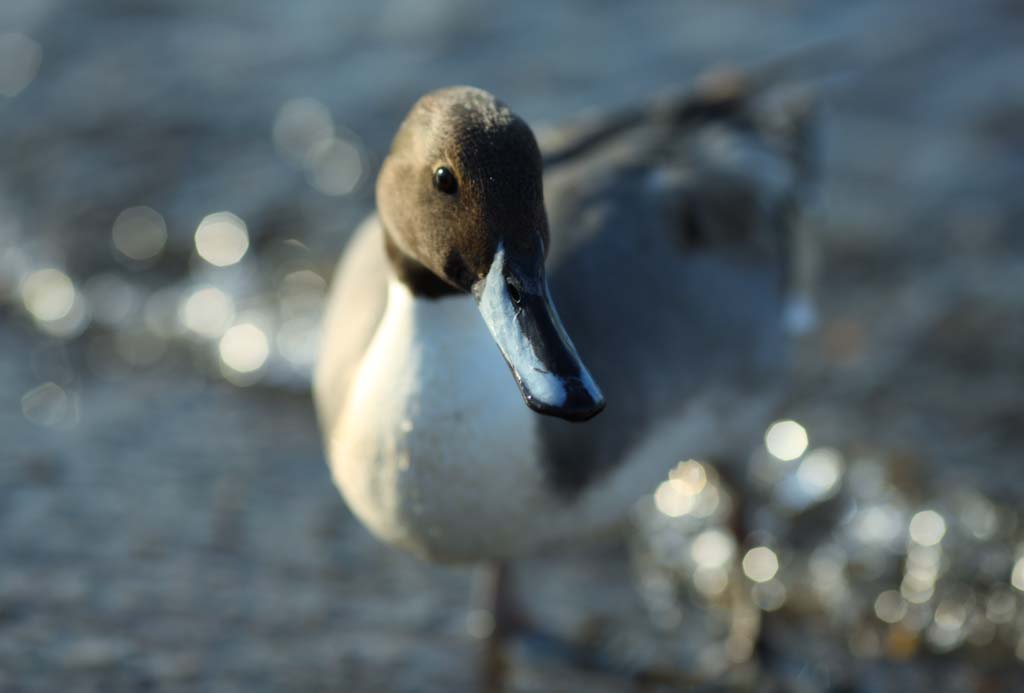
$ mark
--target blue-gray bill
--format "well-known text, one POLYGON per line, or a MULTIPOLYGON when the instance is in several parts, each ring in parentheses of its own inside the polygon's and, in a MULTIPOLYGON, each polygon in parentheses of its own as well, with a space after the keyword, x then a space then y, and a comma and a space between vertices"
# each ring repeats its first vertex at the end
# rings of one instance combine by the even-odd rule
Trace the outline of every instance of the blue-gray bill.
POLYGON ((604 397, 580 358, 554 307, 541 266, 537 269, 520 268, 514 263, 506 261, 504 250, 499 245, 487 277, 474 284, 473 290, 481 315, 511 371, 527 405, 536 412, 572 421, 586 421, 600 413, 605 405, 604 397))

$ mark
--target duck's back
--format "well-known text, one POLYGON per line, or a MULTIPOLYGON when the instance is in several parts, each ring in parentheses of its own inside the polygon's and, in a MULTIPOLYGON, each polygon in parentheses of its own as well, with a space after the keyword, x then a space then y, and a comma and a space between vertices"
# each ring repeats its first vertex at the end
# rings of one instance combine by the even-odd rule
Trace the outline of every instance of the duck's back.
POLYGON ((791 289, 793 216, 801 185, 800 148, 791 140, 775 141, 741 116, 677 127, 670 124, 640 128, 563 160, 546 172, 546 197, 553 242, 549 268, 552 295, 570 335, 608 400, 606 411, 582 426, 548 418, 540 422, 548 471, 556 485, 568 495, 580 493, 660 436, 663 470, 679 457, 725 453, 741 445, 759 426, 785 371, 788 336, 783 321, 784 304, 791 289))

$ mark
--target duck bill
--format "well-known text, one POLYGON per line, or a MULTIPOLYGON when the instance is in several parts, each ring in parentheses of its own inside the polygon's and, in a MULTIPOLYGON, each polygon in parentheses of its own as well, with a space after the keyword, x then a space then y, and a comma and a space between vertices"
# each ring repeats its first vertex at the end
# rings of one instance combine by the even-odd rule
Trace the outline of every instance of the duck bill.
POLYGON ((507 261, 500 246, 487 276, 472 287, 481 315, 509 367, 527 405, 536 412, 572 421, 586 421, 601 412, 605 405, 604 397, 581 360, 562 324, 552 302, 542 268, 527 270, 507 261))

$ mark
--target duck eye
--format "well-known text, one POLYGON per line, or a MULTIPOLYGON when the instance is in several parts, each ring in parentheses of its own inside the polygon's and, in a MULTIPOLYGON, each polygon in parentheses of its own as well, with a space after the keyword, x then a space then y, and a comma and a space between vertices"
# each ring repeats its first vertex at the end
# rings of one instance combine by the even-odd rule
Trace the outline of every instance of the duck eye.
POLYGON ((448 167, 438 167, 433 174, 433 184, 436 189, 441 192, 450 195, 455 193, 458 186, 456 178, 453 172, 448 167))

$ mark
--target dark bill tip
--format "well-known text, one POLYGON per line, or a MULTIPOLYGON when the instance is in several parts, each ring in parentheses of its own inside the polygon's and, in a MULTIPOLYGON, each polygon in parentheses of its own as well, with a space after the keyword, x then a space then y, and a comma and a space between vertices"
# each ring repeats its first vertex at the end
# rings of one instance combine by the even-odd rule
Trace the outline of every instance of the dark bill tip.
POLYGON ((606 402, 603 396, 594 397, 584 384, 577 379, 575 383, 562 382, 566 389, 566 399, 557 405, 544 401, 532 396, 520 382, 520 388, 527 406, 538 413, 563 419, 573 422, 583 422, 592 419, 604 410, 606 402))

